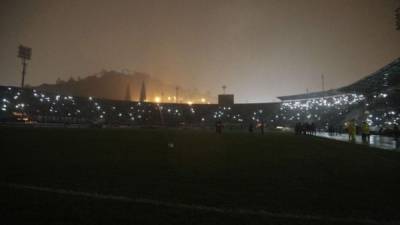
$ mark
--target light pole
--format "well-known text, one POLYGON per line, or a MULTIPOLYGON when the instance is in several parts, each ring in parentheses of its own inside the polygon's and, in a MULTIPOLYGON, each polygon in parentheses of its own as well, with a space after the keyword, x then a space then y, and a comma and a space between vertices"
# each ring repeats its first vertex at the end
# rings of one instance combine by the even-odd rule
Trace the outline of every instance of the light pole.
POLYGON ((27 61, 31 59, 31 55, 32 49, 28 47, 21 45, 20 45, 18 49, 18 57, 22 59, 22 67, 23 65, 22 73, 21 88, 24 88, 24 86, 26 71, 27 61))
POLYGON ((227 87, 225 86, 227 85, 224 85, 222 86, 223 92, 224 95, 227 87))

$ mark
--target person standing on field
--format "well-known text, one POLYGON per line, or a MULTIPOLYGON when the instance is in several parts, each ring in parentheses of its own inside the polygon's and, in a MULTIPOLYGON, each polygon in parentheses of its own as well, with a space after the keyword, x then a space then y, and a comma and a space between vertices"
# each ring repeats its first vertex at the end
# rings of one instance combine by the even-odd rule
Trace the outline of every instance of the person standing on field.
POLYGON ((369 141, 370 131, 369 126, 367 122, 363 122, 361 129, 362 131, 362 139, 363 143, 369 143, 369 141))
POLYGON ((395 141, 396 145, 396 149, 399 149, 400 147, 400 132, 399 128, 397 124, 395 124, 393 130, 395 141))
POLYGON ((253 133, 253 123, 250 122, 248 129, 249 133, 253 133))
POLYGON ((264 120, 261 120, 260 129, 262 135, 264 135, 264 126, 265 128, 264 120))
POLYGON ((351 142, 355 142, 356 134, 356 129, 355 120, 353 119, 350 121, 349 122, 347 128, 349 137, 349 141, 351 142))
POLYGON ((216 129, 216 133, 221 134, 222 134, 223 125, 221 120, 220 120, 218 121, 217 121, 215 125, 216 129))

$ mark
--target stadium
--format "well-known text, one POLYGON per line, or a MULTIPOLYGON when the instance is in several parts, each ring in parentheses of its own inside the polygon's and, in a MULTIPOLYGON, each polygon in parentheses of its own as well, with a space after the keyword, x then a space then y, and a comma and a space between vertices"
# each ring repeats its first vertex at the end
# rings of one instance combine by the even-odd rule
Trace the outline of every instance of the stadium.
POLYGON ((129 224, 154 225, 400 225, 400 32, 400 5, 398 0, 303 0, 238 0, 159 0, 101 1, 35 0, 29 1, 7 0, 0 7, 0 186, 0 225, 125 225, 129 224), (326 88, 324 74, 329 75, 326 88))
POLYGON ((80 126, 129 127, 152 126, 181 127, 204 127, 212 128, 217 121, 221 121, 231 128, 247 129, 248 125, 252 123, 256 126, 262 122, 269 128, 284 127, 289 127, 293 128, 296 123, 315 123, 318 129, 326 132, 331 124, 337 126, 336 130, 343 132, 345 123, 354 118, 360 125, 362 121, 367 121, 373 131, 390 132, 394 125, 398 125, 400 120, 400 74, 400 59, 397 59, 374 73, 346 87, 320 92, 278 97, 282 102, 279 103, 239 104, 186 104, 116 101, 75 96, 65 96, 55 93, 47 93, 31 89, 22 89, 14 87, 0 87, 2 103, 0 119, 5 124, 20 120, 33 126, 80 126))
POLYGON ((31 89, 6 86, 0 86, 2 154, 0 166, 3 175, 0 184, 1 201, 0 216, 11 224, 124 224, 128 223, 149 224, 367 224, 398 224, 400 220, 398 212, 400 208, 399 182, 400 160, 398 152, 378 149, 372 143, 362 145, 322 138, 311 135, 292 135, 295 124, 314 124, 317 133, 329 132, 333 126, 336 133, 346 133, 346 123, 354 119, 359 125, 365 120, 371 127, 371 133, 391 139, 400 120, 400 58, 383 68, 359 81, 345 87, 327 91, 279 97, 280 103, 238 104, 186 104, 116 101, 90 97, 68 96, 31 89), (224 126, 222 130, 215 133, 217 124, 224 126))

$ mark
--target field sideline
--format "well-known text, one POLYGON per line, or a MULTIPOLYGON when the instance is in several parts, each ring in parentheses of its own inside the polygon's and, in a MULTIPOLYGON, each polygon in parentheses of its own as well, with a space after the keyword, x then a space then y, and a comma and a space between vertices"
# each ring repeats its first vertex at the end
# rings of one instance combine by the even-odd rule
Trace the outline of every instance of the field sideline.
POLYGON ((56 129, 22 129, 0 128, 1 146, 0 169, 2 173, 0 183, 57 190, 71 190, 80 193, 99 193, 105 196, 124 196, 130 199, 150 199, 166 203, 201 206, 220 209, 244 209, 252 211, 263 210, 271 215, 230 213, 226 214, 208 210, 203 211, 190 208, 169 207, 133 202, 121 202, 108 199, 94 199, 83 195, 63 195, 26 188, 12 188, 6 185, 0 185, 0 216, 13 224, 173 224, 339 224, 397 223, 400 217, 400 154, 326 139, 273 132, 264 135, 241 133, 226 133, 219 135, 205 131, 181 130, 56 129), (274 217, 273 215, 307 215, 303 218, 274 217), (315 220, 311 218, 350 218, 351 220, 315 220), (167 147, 169 142, 174 142, 174 148, 167 147))

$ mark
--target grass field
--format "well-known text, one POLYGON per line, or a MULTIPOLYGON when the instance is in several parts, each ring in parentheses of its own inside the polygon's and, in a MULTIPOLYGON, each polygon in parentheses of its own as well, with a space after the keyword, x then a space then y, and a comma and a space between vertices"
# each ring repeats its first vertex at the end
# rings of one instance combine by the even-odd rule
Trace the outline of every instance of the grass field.
POLYGON ((0 183, 0 220, 0 224, 354 224, 383 223, 396 224, 400 219, 400 154, 347 143, 312 137, 273 132, 263 135, 231 132, 217 135, 212 132, 188 130, 72 129, 21 129, 1 128, 0 183), (263 210, 273 213, 273 215, 254 214, 218 211, 130 202, 56 193, 11 187, 6 184, 17 184, 90 193, 137 198, 173 203, 230 209, 263 210), (175 148, 167 147, 170 140, 174 142, 175 148), (344 218, 344 220, 332 220, 328 218, 344 218), (298 218, 284 215, 300 215, 298 218))

